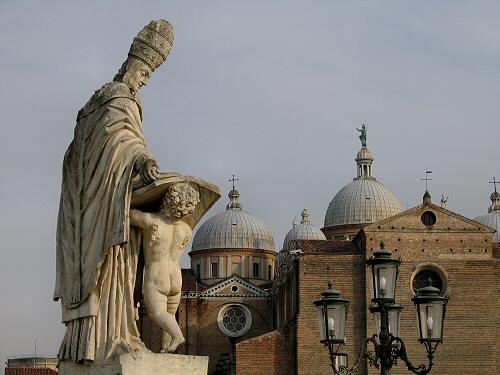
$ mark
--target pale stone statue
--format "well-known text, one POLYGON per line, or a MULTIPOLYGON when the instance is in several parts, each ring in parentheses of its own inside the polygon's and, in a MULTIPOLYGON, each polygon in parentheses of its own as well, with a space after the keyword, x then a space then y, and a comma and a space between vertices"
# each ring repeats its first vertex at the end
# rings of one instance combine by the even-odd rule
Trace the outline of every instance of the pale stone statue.
POLYGON ((175 314, 179 305, 182 281, 180 261, 182 255, 192 236, 192 228, 185 222, 181 218, 192 213, 200 200, 198 192, 187 183, 177 183, 169 188, 163 199, 160 212, 148 213, 133 208, 130 213, 131 224, 142 229, 144 239, 143 247, 145 262, 144 284, 143 289, 148 315, 163 331, 163 338, 161 352, 174 352, 185 340, 175 318, 175 314))
MULTIPOLYGON (((192 228, 220 195, 217 187, 199 179, 183 177, 176 173, 160 175, 157 163, 148 152, 142 129, 142 109, 138 91, 148 80, 150 76, 167 58, 173 43, 173 28, 166 20, 152 21, 135 37, 126 60, 113 80, 98 89, 78 114, 73 140, 64 156, 62 185, 58 219, 56 245, 56 281, 54 299, 61 301, 62 319, 67 329, 58 353, 61 363, 104 363, 121 354, 140 350, 144 347, 136 325, 137 313, 134 295, 138 271, 138 255, 142 248, 152 256, 155 246, 144 246, 141 229, 130 225, 130 204, 155 206, 159 204, 166 188, 175 182, 188 182, 197 189, 201 199, 194 212, 184 219, 192 228)), ((182 340, 173 334, 177 343, 182 340)))

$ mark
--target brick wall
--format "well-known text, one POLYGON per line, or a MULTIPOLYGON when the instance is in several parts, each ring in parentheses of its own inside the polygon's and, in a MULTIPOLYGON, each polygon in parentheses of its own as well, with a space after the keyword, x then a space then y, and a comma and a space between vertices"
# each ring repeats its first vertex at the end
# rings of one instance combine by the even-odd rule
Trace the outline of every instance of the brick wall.
MULTIPOLYGON (((359 252, 356 254, 352 253, 348 254, 311 255, 303 254, 300 260, 299 286, 300 290, 299 312, 297 319, 297 341, 298 345, 297 364, 297 374, 301 375, 328 374, 332 372, 328 350, 319 341, 319 331, 316 308, 312 303, 321 297, 321 293, 327 288, 328 281, 332 281, 335 288, 339 290, 343 296, 351 301, 347 318, 346 329, 346 335, 347 341, 344 349, 349 355, 350 359, 355 358, 355 352, 359 347, 366 334, 365 278, 365 255, 359 252)), ((363 373, 363 365, 360 373, 363 373)))
MULTIPOLYGON (((273 327, 272 308, 272 300, 235 298, 227 299, 217 298, 211 299, 189 298, 182 298, 176 316, 180 327, 187 342, 178 348, 178 354, 209 356, 209 374, 215 370, 217 363, 223 354, 232 354, 237 343, 263 334, 272 331, 273 327), (242 336, 237 338, 231 338, 225 335, 219 328, 217 318, 219 312, 223 306, 231 303, 242 304, 248 308, 252 316, 252 324, 250 330, 242 336)), ((154 352, 159 352, 161 344, 161 331, 147 316, 146 308, 142 308, 141 313, 141 337, 147 348, 154 352)))
MULTIPOLYGON (((406 344, 410 359, 415 365, 427 362, 425 349, 418 341, 418 335, 415 308, 411 300, 414 294, 412 286, 412 277, 422 267, 430 266, 441 272, 445 279, 449 299, 444 327, 444 343, 438 346, 433 373, 443 375, 468 375, 477 373, 495 375, 500 373, 498 365, 499 319, 498 260, 494 257, 491 240, 492 232, 482 229, 469 220, 432 205, 418 207, 400 215, 365 228, 367 256, 379 247, 379 242, 383 240, 387 248, 393 251, 393 255, 402 259, 397 286, 397 303, 404 305, 401 320, 401 335, 406 344), (420 220, 421 214, 427 210, 432 210, 436 215, 438 220, 433 227, 425 227, 420 220)), ((394 375, 409 374, 402 362, 390 372, 394 375)), ((374 331, 373 322, 368 318, 367 323, 369 333, 374 331)), ((378 370, 370 369, 369 374, 378 374, 378 370)), ((368 305, 370 297, 367 289, 366 300, 368 305)))
POLYGON ((236 344, 236 375, 295 375, 295 355, 296 351, 295 342, 295 322, 291 322, 285 327, 245 341, 236 344))

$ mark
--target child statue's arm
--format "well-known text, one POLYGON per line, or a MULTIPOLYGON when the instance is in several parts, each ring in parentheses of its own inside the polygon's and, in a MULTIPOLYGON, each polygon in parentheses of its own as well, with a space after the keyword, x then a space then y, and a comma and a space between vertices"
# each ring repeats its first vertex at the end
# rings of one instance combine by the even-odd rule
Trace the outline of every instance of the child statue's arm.
POLYGON ((131 209, 130 212, 130 225, 138 227, 144 230, 151 224, 150 221, 150 215, 146 213, 136 209, 131 209))

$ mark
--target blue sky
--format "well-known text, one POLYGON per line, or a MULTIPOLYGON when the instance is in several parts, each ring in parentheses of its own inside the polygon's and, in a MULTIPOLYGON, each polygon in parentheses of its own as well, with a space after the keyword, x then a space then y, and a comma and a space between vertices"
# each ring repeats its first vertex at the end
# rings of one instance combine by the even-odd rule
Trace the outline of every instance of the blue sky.
POLYGON ((492 187, 488 183, 495 174, 499 179, 500 57, 500 3, 493 1, 386 1, 382 2, 326 1, 80 1, 4 1, 0 1, 0 34, 2 82, 0 86, 3 138, 0 150, 2 238, 0 336, 0 359, 12 354, 31 353, 37 337, 38 351, 54 356, 63 333, 58 304, 51 301, 54 278, 55 227, 59 195, 62 156, 72 137, 76 114, 96 89, 111 79, 124 60, 133 36, 153 18, 166 18, 175 26, 175 44, 167 63, 155 72, 148 86, 141 91, 144 108, 144 127, 150 150, 164 170, 200 176, 219 185, 224 195, 208 216, 221 211, 227 202, 231 173, 237 173, 243 208, 259 217, 272 228, 278 250, 294 218, 300 218, 301 209, 308 208, 313 223, 321 228, 328 204, 337 191, 356 176, 354 157, 360 146, 355 128, 364 122, 368 127, 368 146, 375 157, 374 176, 396 192, 405 207, 420 203, 425 187, 422 181, 426 166, 433 171, 430 191, 437 202, 442 193, 449 197, 448 208, 472 218, 486 212, 492 187))

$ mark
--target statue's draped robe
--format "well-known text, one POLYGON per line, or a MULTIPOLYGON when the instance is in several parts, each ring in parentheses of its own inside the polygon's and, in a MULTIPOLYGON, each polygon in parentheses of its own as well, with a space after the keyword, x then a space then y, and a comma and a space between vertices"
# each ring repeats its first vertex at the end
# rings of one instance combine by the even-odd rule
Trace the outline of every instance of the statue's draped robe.
POLYGON ((136 310, 133 297, 136 274, 140 233, 129 226, 129 209, 132 190, 132 179, 136 174, 134 166, 138 159, 146 156, 147 152, 141 124, 141 109, 139 100, 124 83, 112 82, 100 88, 78 114, 74 137, 64 157, 62 187, 57 229, 57 273, 54 299, 62 299, 62 319, 66 326, 66 333, 58 353, 59 359, 102 362, 115 354, 136 349, 142 346, 136 324, 136 310))

